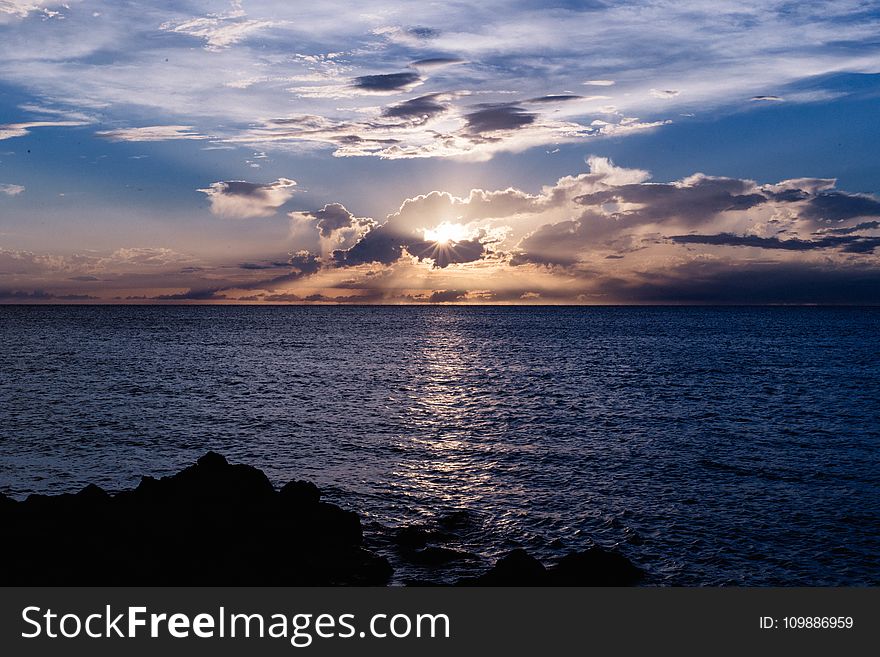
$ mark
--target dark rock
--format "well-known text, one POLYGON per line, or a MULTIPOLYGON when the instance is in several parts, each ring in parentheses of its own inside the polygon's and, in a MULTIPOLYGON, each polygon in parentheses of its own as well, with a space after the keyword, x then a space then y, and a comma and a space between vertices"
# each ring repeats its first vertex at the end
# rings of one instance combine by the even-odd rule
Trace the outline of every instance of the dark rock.
POLYGON ((11 510, 17 507, 18 503, 13 499, 1 493, 0 494, 0 513, 6 512, 11 510))
POLYGON ((111 496, 105 491, 99 487, 93 484, 89 484, 76 494, 76 497, 83 501, 94 503, 105 503, 111 501, 111 496))
POLYGON ((321 491, 315 484, 305 481, 299 480, 289 482, 282 487, 279 492, 282 501, 283 503, 298 506, 304 506, 316 504, 320 501, 321 495, 321 491))
POLYGON ((320 501, 319 489, 306 482, 293 482, 277 493, 263 472, 250 466, 229 464, 221 455, 211 452, 175 475, 158 479, 144 477, 136 489, 111 496, 96 486, 88 486, 75 495, 32 495, 23 503, 0 497, 0 517, 5 535, 15 539, 0 542, 0 563, 15 564, 15 568, 0 568, 0 585, 384 585, 393 573, 387 560, 363 548, 360 518, 354 513, 320 501))
POLYGON ((426 546, 431 536, 431 532, 427 528, 420 526, 409 526, 398 529, 395 533, 393 540, 396 545, 402 549, 407 550, 417 550, 426 546))
POLYGON ((550 584, 557 586, 633 586, 643 577, 644 572, 620 553, 594 546, 584 551, 568 554, 549 570, 550 584))
POLYGON ((458 585, 481 586, 542 586, 548 584, 548 573, 542 563, 530 555, 524 549, 515 549, 497 561, 495 565, 486 573, 477 577, 459 580, 458 585))

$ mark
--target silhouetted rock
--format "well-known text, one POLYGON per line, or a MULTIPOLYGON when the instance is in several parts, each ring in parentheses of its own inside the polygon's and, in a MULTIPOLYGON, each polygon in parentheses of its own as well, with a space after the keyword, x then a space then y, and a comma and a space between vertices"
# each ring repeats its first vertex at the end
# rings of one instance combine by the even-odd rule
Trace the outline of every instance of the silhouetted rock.
POLYGON ((542 586, 548 584, 548 573, 542 563, 530 555, 524 549, 515 549, 497 561, 495 565, 486 573, 474 578, 466 578, 459 580, 458 585, 479 586, 542 586))
POLYGON ((409 526, 398 529, 395 533, 393 540, 396 545, 403 550, 417 550, 426 546, 432 533, 427 528, 420 526, 409 526))
POLYGON ((321 495, 321 491, 315 484, 305 481, 299 480, 289 482, 282 487, 279 492, 281 498, 284 503, 298 506, 304 506, 316 504, 320 501, 321 495))
POLYGON ((89 484, 76 494, 76 497, 83 501, 101 504, 109 502, 111 500, 111 496, 105 491, 96 485, 92 484, 89 484))
POLYGON ((549 570, 549 584, 556 586, 630 586, 636 584, 643 577, 643 571, 620 553, 593 546, 585 551, 568 554, 549 570))
MULTIPOLYGON (((364 548, 360 518, 355 513, 322 501, 320 489, 306 481, 292 481, 276 491, 262 471, 246 465, 229 464, 223 456, 209 451, 193 465, 160 480, 144 476, 137 488, 112 495, 92 484, 75 494, 31 495, 20 503, 0 493, 0 523, 4 538, 0 543, 0 586, 71 585, 385 585, 393 574, 388 560, 364 548)), ((617 586, 637 584, 644 573, 618 552, 595 547, 567 555, 549 569, 522 549, 513 550, 482 575, 458 580, 460 585, 487 586, 617 586)), ((430 568, 475 558, 469 553, 430 544, 455 538, 454 530, 474 525, 474 517, 459 509, 438 518, 439 528, 413 526, 399 529, 392 539, 403 560, 430 568)), ((431 585, 430 580, 413 580, 410 585, 431 585)))
POLYGON ((306 482, 292 482, 277 493, 263 472, 247 465, 231 465, 220 455, 210 451, 193 465, 172 476, 156 479, 145 476, 136 489, 111 496, 96 486, 88 486, 78 493, 53 496, 31 495, 22 503, 0 496, 0 525, 11 540, 0 542, 0 585, 379 585, 387 583, 392 572, 387 560, 363 548, 359 516, 334 505, 320 502, 320 490, 306 482))

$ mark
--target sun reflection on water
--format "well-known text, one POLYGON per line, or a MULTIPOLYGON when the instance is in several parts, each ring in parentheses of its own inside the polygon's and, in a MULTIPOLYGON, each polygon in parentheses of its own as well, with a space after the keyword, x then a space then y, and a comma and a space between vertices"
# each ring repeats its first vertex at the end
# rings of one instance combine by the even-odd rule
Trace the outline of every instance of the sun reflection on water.
POLYGON ((482 443, 472 420, 479 412, 476 400, 485 406, 487 399, 484 379, 479 375, 485 368, 475 345, 458 331, 460 315, 437 310, 424 317, 428 323, 423 334, 424 338, 415 359, 412 384, 406 408, 408 433, 400 439, 405 455, 394 472, 401 488, 426 492, 448 508, 479 507, 480 500, 492 495, 495 487, 489 445, 482 443))

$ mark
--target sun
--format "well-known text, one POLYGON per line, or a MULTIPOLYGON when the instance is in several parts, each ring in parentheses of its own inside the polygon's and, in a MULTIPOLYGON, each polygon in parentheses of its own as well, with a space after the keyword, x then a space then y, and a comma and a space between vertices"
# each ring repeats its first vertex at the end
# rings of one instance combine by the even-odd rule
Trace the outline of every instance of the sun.
POLYGON ((468 237, 468 231, 464 225, 447 222, 443 222, 431 229, 425 229, 424 234, 425 240, 433 242, 439 245, 445 245, 454 242, 462 241, 468 237))

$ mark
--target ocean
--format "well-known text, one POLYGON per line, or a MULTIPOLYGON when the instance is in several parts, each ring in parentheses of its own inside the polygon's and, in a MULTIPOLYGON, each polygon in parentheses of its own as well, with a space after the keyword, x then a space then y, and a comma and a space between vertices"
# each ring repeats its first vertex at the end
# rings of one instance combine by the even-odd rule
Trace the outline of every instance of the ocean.
POLYGON ((879 585, 880 575, 880 309, 793 307, 464 307, 0 306, 0 492, 20 499, 31 493, 74 492, 90 482, 112 491, 135 486, 141 475, 163 476, 177 471, 210 449, 264 470, 278 486, 294 478, 315 481, 329 500, 361 513, 369 546, 392 559, 397 584, 415 578, 447 582, 482 571, 499 555, 519 546, 549 563, 569 551, 595 544, 616 548, 647 570, 647 585, 879 585), (389 541, 396 528, 420 524, 443 533, 447 546, 476 556, 431 570, 402 561, 389 541))

